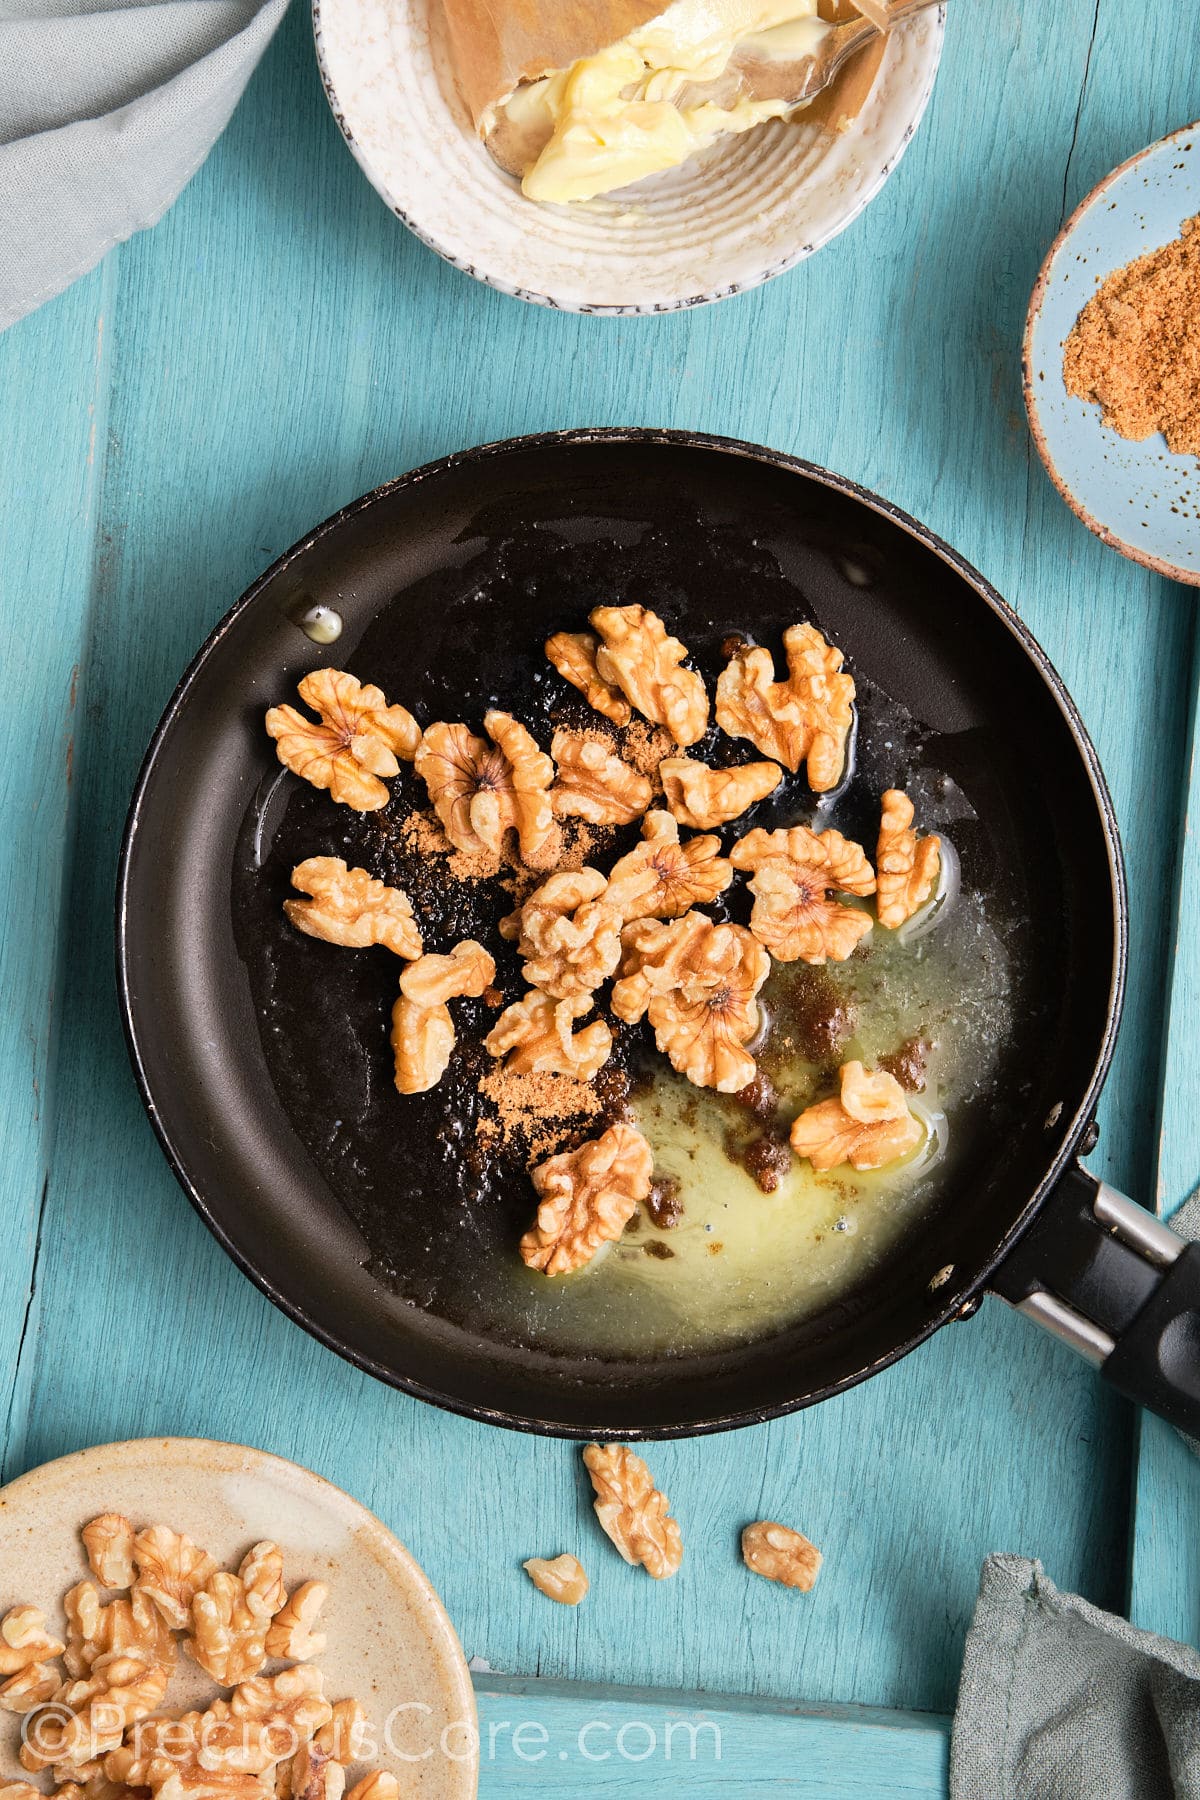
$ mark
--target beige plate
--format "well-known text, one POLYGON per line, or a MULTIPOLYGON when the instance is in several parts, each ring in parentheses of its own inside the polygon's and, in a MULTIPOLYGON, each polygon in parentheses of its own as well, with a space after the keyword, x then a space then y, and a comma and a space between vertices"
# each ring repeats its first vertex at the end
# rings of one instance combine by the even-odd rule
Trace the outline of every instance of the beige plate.
MULTIPOLYGON (((0 1490, 0 1610, 19 1602, 35 1604, 61 1625, 62 1593, 88 1573, 78 1531, 102 1510, 124 1512, 137 1526, 162 1522, 188 1534, 226 1566, 234 1567, 251 1544, 266 1537, 280 1543, 289 1589, 304 1579, 322 1579, 330 1588, 322 1619, 329 1645, 320 1660, 328 1698, 358 1697, 379 1750, 369 1765, 394 1771, 406 1800, 473 1800, 479 1784, 475 1701, 461 1646, 430 1582, 401 1544, 361 1504, 303 1467, 254 1449, 203 1440, 152 1439, 101 1446, 45 1464, 0 1490)), ((171 1712, 217 1690, 183 1654, 167 1696, 171 1712)), ((0 1780, 23 1778, 16 1759, 19 1720, 6 1729, 0 1780)))

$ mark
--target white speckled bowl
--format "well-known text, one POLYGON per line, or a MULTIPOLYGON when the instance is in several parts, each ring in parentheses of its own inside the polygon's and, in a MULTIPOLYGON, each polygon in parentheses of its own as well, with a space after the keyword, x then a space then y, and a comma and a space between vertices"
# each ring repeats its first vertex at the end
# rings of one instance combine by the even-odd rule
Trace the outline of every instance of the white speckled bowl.
MULTIPOLYGON (((429 1580, 394 1536, 358 1502, 308 1470, 262 1451, 208 1440, 153 1439, 98 1446, 40 1466, 0 1489, 0 1612, 20 1602, 43 1609, 52 1629, 62 1630, 61 1596, 88 1573, 78 1532, 101 1511, 121 1511, 137 1526, 159 1522, 186 1533, 227 1567, 234 1567, 253 1542, 269 1537, 281 1546, 289 1589, 307 1578, 327 1582, 330 1593, 321 1614, 328 1645, 319 1660, 328 1698, 356 1697, 367 1715, 366 1765, 350 1769, 354 1781, 374 1766, 392 1770, 406 1800, 474 1800, 478 1784, 478 1746, 474 1695, 462 1650, 429 1580)), ((217 1689, 195 1664, 182 1653, 167 1694, 167 1712, 210 1703, 217 1689)), ((0 1785, 23 1777, 17 1762, 21 1720, 0 1712, 0 1785)))
POLYGON ((944 37, 944 6, 933 9, 894 33, 870 96, 850 130, 833 137, 811 124, 771 121, 742 136, 716 142, 681 169, 641 182, 615 198, 569 207, 536 205, 495 165, 478 139, 455 86, 440 0, 313 0, 316 51, 329 100, 351 150, 380 195, 417 236, 457 268, 516 298, 568 310, 609 314, 653 313, 711 302, 760 284, 792 267, 843 230, 878 192, 911 138, 929 99, 944 37))

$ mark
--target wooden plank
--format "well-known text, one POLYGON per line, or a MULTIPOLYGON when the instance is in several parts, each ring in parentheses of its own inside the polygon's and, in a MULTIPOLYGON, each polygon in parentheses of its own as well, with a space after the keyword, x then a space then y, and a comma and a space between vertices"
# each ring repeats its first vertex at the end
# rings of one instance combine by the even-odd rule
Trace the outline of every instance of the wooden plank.
POLYGON ((70 818, 81 643, 85 633, 106 427, 108 344, 105 331, 108 274, 96 273, 46 309, 45 316, 0 336, 0 468, 6 471, 0 496, 0 637, 4 643, 5 695, 0 724, 0 815, 4 828, 0 875, 0 989, 5 1001, 0 1013, 0 1218, 4 1227, 6 1303, 0 1316, 0 1425, 22 1419, 28 1397, 18 1389, 21 1346, 36 1327, 34 1292, 54 1118, 54 1046, 59 1023, 62 940, 60 930, 70 818))
MULTIPOLYGON (((1079 94, 1092 52, 1092 9, 1033 9, 957 10, 932 115, 888 189, 840 243, 783 281, 713 311, 664 319, 588 320, 524 309, 446 269, 395 224, 346 156, 313 72, 305 17, 295 9, 218 151, 159 228, 124 248, 116 275, 110 422, 88 652, 89 719, 82 752, 55 1154, 37 1320, 24 1342, 7 1454, 14 1470, 84 1442, 165 1430, 243 1439, 300 1459, 360 1495, 408 1542, 439 1584, 469 1650, 498 1669, 597 1682, 948 1710, 981 1559, 992 1548, 1041 1555, 1057 1581, 1111 1607, 1121 1601, 1131 1421, 1081 1364, 996 1306, 854 1395, 734 1439, 662 1446, 651 1457, 684 1522, 690 1554, 677 1580, 657 1585, 616 1562, 590 1519, 576 1452, 449 1419, 376 1386, 305 1339, 237 1276, 184 1206, 152 1142, 124 1063, 109 969, 111 877, 126 800, 146 736, 190 651, 249 578, 319 516, 385 476, 468 442, 567 423, 646 422, 724 430, 814 457, 882 489, 961 547, 1018 605, 1070 680, 1106 761, 1125 831, 1137 905, 1129 1016, 1104 1114, 1103 1168, 1135 1192, 1150 1174, 1160 958, 1170 916, 1170 838, 1163 812, 1178 780, 1192 602, 1101 549, 1068 514, 1032 458, 1020 413, 1016 344, 1035 267, 1061 216, 1064 184, 1102 173, 1077 135, 1079 94), (736 1559, 737 1529, 761 1511, 795 1519, 829 1554, 819 1588, 802 1598, 748 1580, 736 1559), (547 1607, 519 1571, 522 1556, 573 1547, 593 1570, 593 1594, 578 1615, 547 1607), (1120 645, 1121 680, 1096 652, 1096 644, 1120 645)), ((1159 51, 1122 102, 1123 130, 1149 138, 1194 46, 1164 15, 1146 24, 1159 51)), ((49 309, 20 329, 46 371, 74 365, 62 312, 49 309)))
MULTIPOLYGON (((1156 1196, 1159 1212, 1168 1217, 1200 1187, 1200 1125, 1195 1100, 1200 1087, 1200 747, 1197 737, 1200 702, 1200 632, 1196 633, 1191 671, 1193 702, 1191 755, 1178 836, 1179 854, 1178 897, 1165 1028, 1156 1196)), ((1188 1643, 1200 1643, 1200 1543, 1195 1525, 1200 1505, 1200 1461, 1183 1439, 1158 1419, 1143 1414, 1138 1447, 1131 1552, 1129 1614, 1135 1624, 1188 1643)))
POLYGON ((720 1794, 723 1800, 756 1800, 759 1795, 795 1795, 800 1800, 845 1800, 885 1794, 943 1800, 948 1776, 949 1720, 932 1715, 875 1712, 851 1707, 805 1710, 726 1700, 710 1704, 690 1696, 591 1689, 585 1685, 497 1680, 477 1674, 482 1800, 525 1800, 533 1784, 549 1800, 577 1800, 580 1791, 613 1796, 645 1794, 649 1785, 666 1800, 720 1794))

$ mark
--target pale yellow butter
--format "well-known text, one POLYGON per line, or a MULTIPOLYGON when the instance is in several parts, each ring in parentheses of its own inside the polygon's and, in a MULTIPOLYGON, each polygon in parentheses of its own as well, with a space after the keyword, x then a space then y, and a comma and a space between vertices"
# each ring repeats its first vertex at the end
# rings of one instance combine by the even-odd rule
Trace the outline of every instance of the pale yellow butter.
POLYGON ((664 12, 625 39, 511 95, 501 105, 516 122, 539 125, 549 140, 522 178, 523 192, 536 201, 564 203, 592 198, 683 163, 701 144, 716 135, 739 132, 791 110, 785 102, 742 99, 729 106, 701 99, 680 103, 691 86, 720 78, 735 48, 749 41, 758 56, 801 56, 816 48, 827 27, 816 17, 816 0, 675 0, 664 12))

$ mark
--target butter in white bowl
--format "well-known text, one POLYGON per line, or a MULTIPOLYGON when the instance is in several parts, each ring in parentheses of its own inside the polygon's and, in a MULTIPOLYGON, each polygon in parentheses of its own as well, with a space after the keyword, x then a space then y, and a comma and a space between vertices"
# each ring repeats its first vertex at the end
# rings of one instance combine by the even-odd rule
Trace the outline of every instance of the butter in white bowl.
MULTIPOLYGON (((832 27, 818 15, 817 0, 678 0, 617 40, 593 50, 600 8, 588 8, 588 29, 578 32, 576 58, 533 79, 526 79, 484 106, 477 119, 478 130, 501 166, 520 176, 524 195, 535 201, 563 203, 591 199, 680 165, 713 137, 742 132, 796 110, 785 97, 760 98, 747 91, 742 69, 747 61, 793 63, 816 52, 832 27)), ((470 66, 478 47, 479 0, 446 0, 448 19, 461 67, 470 66)))
POLYGON ((803 0, 677 0, 667 9, 651 0, 564 0, 551 7, 486 0, 312 0, 318 56, 331 107, 354 155, 381 196, 418 237, 456 267, 516 298, 567 310, 611 314, 652 313, 702 304, 748 289, 790 268, 845 228, 879 190, 902 156, 931 93, 945 29, 942 9, 933 7, 854 59, 830 89, 791 117, 753 114, 729 93, 729 64, 748 54, 794 58, 828 18, 856 15, 846 0, 803 0), (528 132, 533 153, 510 158, 516 174, 498 162, 505 131, 528 132))

